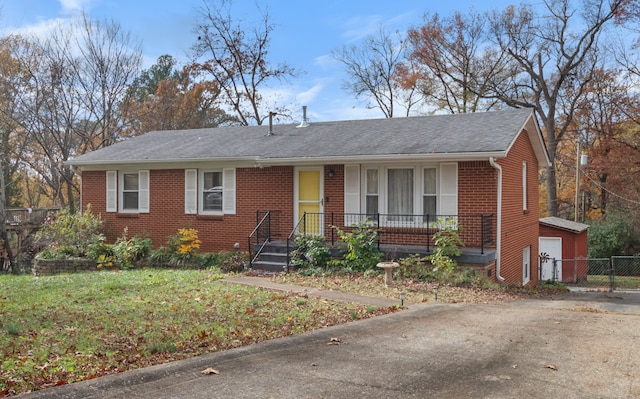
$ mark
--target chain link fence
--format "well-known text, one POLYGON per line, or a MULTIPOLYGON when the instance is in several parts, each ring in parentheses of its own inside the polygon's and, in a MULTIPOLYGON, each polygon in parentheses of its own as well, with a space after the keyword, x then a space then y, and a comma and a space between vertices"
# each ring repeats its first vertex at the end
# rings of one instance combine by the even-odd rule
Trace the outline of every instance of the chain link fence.
POLYGON ((610 258, 546 259, 541 261, 541 280, 560 281, 565 284, 572 286, 612 290, 635 289, 640 289, 640 256, 615 256, 610 258))

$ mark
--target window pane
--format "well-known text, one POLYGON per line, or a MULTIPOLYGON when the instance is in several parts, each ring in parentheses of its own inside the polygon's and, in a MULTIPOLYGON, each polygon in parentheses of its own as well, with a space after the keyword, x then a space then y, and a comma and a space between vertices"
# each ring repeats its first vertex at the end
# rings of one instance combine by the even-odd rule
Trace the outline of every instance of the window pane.
POLYGON ((377 214, 378 212, 378 196, 376 195, 367 195, 366 198, 366 213, 369 215, 377 214))
POLYGON ((366 173, 367 175, 366 189, 367 194, 378 194, 378 170, 376 169, 367 169, 366 173))
POLYGON ((424 194, 429 194, 436 195, 436 168, 428 168, 424 170, 424 194))
POLYGON ((138 192, 123 192, 123 209, 138 209, 138 192))
POLYGON ((132 190, 137 191, 138 189, 138 174, 136 173, 129 173, 127 174, 123 174, 123 189, 127 191, 132 190))
POLYGON ((204 211, 222 211, 223 194, 222 181, 222 172, 218 171, 213 172, 203 172, 203 181, 202 202, 204 211))
POLYGON ((222 185, 222 172, 206 172, 203 174, 204 186, 204 190, 208 191, 213 189, 217 187, 221 187, 222 185))
POLYGON ((426 217, 426 215, 430 215, 431 216, 436 215, 436 197, 434 196, 424 196, 423 199, 423 213, 426 217))
POLYGON ((388 169, 388 213, 394 215, 413 215, 414 173, 413 169, 388 169))

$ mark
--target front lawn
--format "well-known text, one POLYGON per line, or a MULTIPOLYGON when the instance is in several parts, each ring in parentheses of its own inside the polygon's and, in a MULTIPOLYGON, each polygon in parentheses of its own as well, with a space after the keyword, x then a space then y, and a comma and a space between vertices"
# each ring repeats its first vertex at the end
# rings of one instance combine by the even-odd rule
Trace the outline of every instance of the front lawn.
POLYGON ((389 312, 394 309, 378 309, 343 303, 336 303, 290 293, 272 291, 220 282, 222 275, 214 271, 144 269, 119 272, 97 272, 44 277, 0 275, 0 372, 0 397, 54 386, 240 346, 389 312))

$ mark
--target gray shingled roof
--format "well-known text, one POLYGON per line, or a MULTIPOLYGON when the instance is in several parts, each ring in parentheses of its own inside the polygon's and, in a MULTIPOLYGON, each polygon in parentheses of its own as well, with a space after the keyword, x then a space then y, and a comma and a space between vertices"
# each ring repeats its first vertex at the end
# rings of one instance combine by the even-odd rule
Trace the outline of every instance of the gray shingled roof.
POLYGON ((493 112, 383 119, 376 119, 313 123, 306 127, 298 128, 295 124, 273 125, 273 135, 268 135, 269 126, 248 126, 166 131, 154 131, 81 156, 68 162, 73 165, 90 165, 151 162, 171 162, 209 160, 238 160, 269 161, 307 159, 341 159, 386 156, 425 156, 440 154, 456 154, 461 156, 473 154, 504 155, 533 114, 530 109, 513 109, 493 112))
POLYGON ((557 217, 546 217, 538 220, 544 224, 553 227, 580 233, 588 229, 590 226, 585 224, 572 221, 564 219, 557 217))

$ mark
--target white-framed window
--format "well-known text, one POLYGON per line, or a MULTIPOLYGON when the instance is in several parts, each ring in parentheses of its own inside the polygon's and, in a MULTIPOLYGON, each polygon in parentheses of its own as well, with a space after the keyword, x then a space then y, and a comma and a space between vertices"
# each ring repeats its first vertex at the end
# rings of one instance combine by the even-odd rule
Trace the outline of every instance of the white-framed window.
POLYGON ((365 171, 365 213, 368 215, 376 215, 379 211, 379 172, 378 168, 366 168, 365 171))
POLYGON ((222 213, 223 207, 223 197, 222 174, 222 170, 215 170, 211 171, 202 171, 200 174, 201 183, 200 188, 200 196, 202 207, 202 212, 207 212, 222 213))
MULTIPOLYGON (((408 222, 418 224, 427 223, 426 215, 429 215, 429 222, 436 220, 436 216, 456 217, 458 210, 458 182, 457 163, 393 165, 345 165, 345 213, 374 215, 376 209, 381 215, 390 215, 382 219, 381 223, 389 225, 400 223, 404 224, 408 222)), ((345 223, 352 221, 345 218, 345 223)))
POLYGON ((106 211, 111 212, 134 213, 149 213, 149 170, 139 170, 137 171, 106 171, 106 178, 107 187, 106 194, 106 211))
POLYGON ((527 211, 528 209, 528 202, 527 193, 528 189, 527 172, 527 161, 523 161, 522 166, 522 193, 523 207, 523 211, 527 211))
POLYGON ((525 285, 530 281, 531 265, 531 246, 528 246, 523 248, 523 262, 522 271, 523 285, 525 285))
POLYGON ((235 169, 231 168, 223 168, 219 169, 185 169, 185 214, 207 214, 212 215, 235 214, 235 205, 236 201, 235 190, 235 169))
POLYGON ((430 167, 428 168, 424 168, 423 173, 423 203, 422 210, 425 217, 428 215, 437 215, 437 169, 434 167, 430 167))
POLYGON ((414 177, 415 171, 413 168, 387 168, 387 206, 386 213, 389 215, 386 220, 393 221, 408 221, 413 219, 413 215, 415 211, 414 204, 415 181, 414 177))

